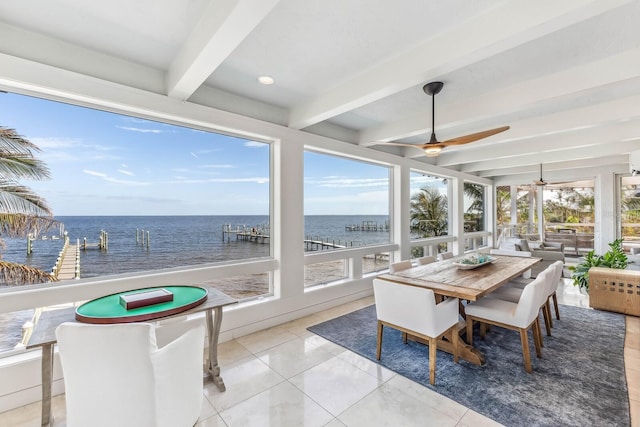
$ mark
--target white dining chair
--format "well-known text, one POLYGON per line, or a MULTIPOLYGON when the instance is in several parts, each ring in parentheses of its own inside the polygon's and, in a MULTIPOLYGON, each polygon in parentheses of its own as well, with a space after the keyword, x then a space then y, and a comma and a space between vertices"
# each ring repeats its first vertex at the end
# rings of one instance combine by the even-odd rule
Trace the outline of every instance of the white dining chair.
POLYGON ((545 269, 537 278, 524 288, 519 301, 515 303, 497 298, 484 298, 478 301, 467 304, 465 310, 467 343, 473 346, 473 321, 479 322, 519 331, 523 355, 524 366, 527 373, 532 373, 532 367, 528 339, 528 330, 532 329, 536 353, 537 357, 541 357, 541 335, 538 312, 544 301, 548 274, 545 269))
MULTIPOLYGON (((547 336, 552 336, 551 329, 553 327, 553 323, 549 299, 556 291, 558 284, 558 282, 562 274, 563 264, 561 261, 557 261, 546 268, 543 272, 547 272, 546 279, 545 293, 548 294, 540 308, 542 312, 547 336)), ((519 301, 525 286, 520 287, 518 286, 504 286, 496 290, 488 296, 492 298, 497 298, 516 303, 519 301)))
POLYGON ((417 258, 416 261, 417 265, 426 265, 431 263, 436 262, 436 258, 433 256, 422 256, 424 257, 417 258))
POLYGON ((436 305, 435 296, 432 290, 420 287, 399 284, 380 279, 374 279, 373 284, 377 318, 377 337, 376 356, 377 360, 381 359, 383 333, 384 325, 429 342, 429 362, 430 384, 435 385, 435 376, 437 345, 437 340, 445 334, 453 345, 454 362, 458 363, 458 321, 459 315, 457 298, 449 298, 436 305))
POLYGON ((412 263, 411 260, 404 260, 394 263, 392 263, 389 267, 389 273, 393 273, 408 269, 412 267, 412 263))
POLYGON ((556 261, 553 265, 556 269, 548 290, 548 295, 546 303, 549 316, 549 320, 552 327, 550 303, 549 299, 552 299, 554 304, 556 319, 560 321, 560 315, 558 302, 557 297, 557 289, 563 273, 564 265, 563 261, 556 261))
POLYGON ((437 260, 440 261, 441 261, 454 258, 454 256, 453 252, 442 252, 444 253, 439 253, 437 256, 437 260))
POLYGON ((136 427, 143 426, 166 427, 184 427, 193 426, 199 418, 202 406, 203 348, 205 333, 204 318, 158 326, 148 323, 131 323, 107 325, 84 324, 75 322, 62 323, 56 330, 56 334, 66 393, 66 425, 70 427, 136 427))

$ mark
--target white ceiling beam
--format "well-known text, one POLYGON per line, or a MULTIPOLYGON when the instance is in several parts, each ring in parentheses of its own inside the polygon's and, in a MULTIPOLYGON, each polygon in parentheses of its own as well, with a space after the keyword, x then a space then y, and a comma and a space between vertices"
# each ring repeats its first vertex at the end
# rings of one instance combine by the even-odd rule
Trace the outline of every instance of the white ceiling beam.
MULTIPOLYGON (((438 123, 435 129, 442 131, 457 126, 474 123, 489 118, 525 110, 536 103, 545 102, 623 81, 640 78, 640 47, 584 65, 520 83, 504 89, 495 91, 457 103, 446 105, 438 109, 438 123)), ((425 127, 427 112, 423 111, 403 120, 362 131, 360 135, 360 145, 372 145, 376 141, 385 142, 427 133, 431 130, 425 127)), ((446 136, 446 131, 438 133, 446 136)))
MULTIPOLYGON (((596 168, 604 165, 617 164, 628 164, 629 156, 626 154, 618 154, 609 156, 596 158, 565 161, 550 163, 544 163, 543 168, 543 176, 549 173, 556 171, 562 172, 568 169, 591 168, 596 168)), ((491 170, 482 171, 478 176, 495 178, 503 176, 512 176, 522 174, 533 175, 539 178, 539 163, 534 165, 502 168, 498 168, 491 170)))
MULTIPOLYGON (((565 182, 591 180, 603 171, 603 167, 614 173, 628 173, 628 159, 624 159, 616 156, 602 158, 600 163, 593 163, 589 161, 563 162, 557 164, 559 165, 564 164, 566 168, 558 168, 547 170, 543 168, 543 176, 544 180, 550 183, 560 183, 565 182)), ((540 178, 539 168, 537 171, 510 175, 497 176, 492 180, 496 186, 505 185, 531 185, 540 178)), ((551 165, 543 165, 546 167, 551 165)))
POLYGON ((532 164, 551 163, 561 161, 567 161, 589 159, 596 159, 610 156, 614 154, 621 154, 640 149, 640 139, 635 141, 617 142, 610 141, 602 144, 577 147, 567 149, 563 148, 553 152, 535 153, 529 153, 505 159, 499 159, 485 160, 474 163, 470 163, 460 168, 460 172, 470 172, 499 169, 507 167, 526 167, 532 164), (615 144, 615 148, 612 148, 612 144, 615 144))
POLYGON ((452 71, 457 70, 558 30, 602 13, 629 2, 629 0, 567 0, 560 2, 549 0, 532 2, 527 0, 511 0, 426 41, 414 48, 400 54, 395 58, 349 79, 331 90, 292 109, 290 113, 289 127, 300 129, 378 100, 452 71))
MULTIPOLYGON (((531 150, 542 151, 554 148, 561 144, 568 144, 572 133, 589 139, 602 137, 606 139, 613 131, 621 130, 629 135, 625 137, 634 137, 634 130, 640 133, 640 96, 632 96, 582 108, 533 118, 512 123, 510 130, 500 135, 500 142, 495 143, 479 141, 473 146, 467 146, 465 150, 451 151, 444 151, 438 158, 438 164, 442 166, 457 165, 476 161, 480 158, 491 158, 497 155, 504 156, 517 154, 524 144, 529 144, 531 150), (514 151, 517 146, 518 150, 514 151)), ((580 145, 585 144, 585 140, 575 141, 580 145)))
POLYGON ((270 12, 280 0, 212 0, 181 50, 172 63, 166 75, 166 83, 168 96, 182 100, 188 99, 215 70, 256 27, 270 12))

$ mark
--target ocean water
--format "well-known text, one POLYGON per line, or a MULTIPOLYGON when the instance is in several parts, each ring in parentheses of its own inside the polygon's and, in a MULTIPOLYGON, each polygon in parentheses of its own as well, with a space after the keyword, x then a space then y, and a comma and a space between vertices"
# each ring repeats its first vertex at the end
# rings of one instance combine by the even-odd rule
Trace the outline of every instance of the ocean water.
MULTIPOLYGON (((249 258, 255 258, 269 256, 269 245, 236 241, 235 236, 223 239, 223 227, 230 224, 232 231, 242 227, 268 229, 268 216, 65 216, 55 218, 62 222, 72 244, 86 240, 88 244, 97 244, 102 230, 108 233, 108 251, 102 251, 95 248, 81 251, 81 278, 87 278, 105 275, 249 258), (148 246, 141 243, 140 237, 143 232, 150 237, 148 246)), ((372 215, 314 216, 305 216, 304 227, 305 236, 347 246, 358 246, 389 242, 389 231, 348 231, 346 227, 351 225, 374 224, 384 226, 388 221, 388 216, 372 215)), ((27 239, 4 239, 5 247, 2 253, 2 259, 35 267, 50 272, 65 242, 60 236, 60 230, 56 229, 42 234, 32 243, 32 253, 27 255, 27 239)), ((20 341, 22 325, 32 317, 32 309, 20 312, 0 314, 0 351, 11 349, 20 341)))

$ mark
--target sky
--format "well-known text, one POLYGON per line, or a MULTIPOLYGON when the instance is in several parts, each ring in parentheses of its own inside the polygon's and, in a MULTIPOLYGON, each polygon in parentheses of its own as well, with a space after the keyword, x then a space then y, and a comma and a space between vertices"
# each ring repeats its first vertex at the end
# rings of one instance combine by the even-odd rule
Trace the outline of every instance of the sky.
MULTIPOLYGON (((265 215, 269 213, 269 144, 171 125, 10 93, 0 93, 0 126, 14 129, 42 150, 33 154, 48 166, 52 179, 45 181, 19 181, 47 200, 55 216, 84 215, 265 215)), ((389 211, 389 168, 317 153, 305 152, 305 215, 387 215, 389 211)))

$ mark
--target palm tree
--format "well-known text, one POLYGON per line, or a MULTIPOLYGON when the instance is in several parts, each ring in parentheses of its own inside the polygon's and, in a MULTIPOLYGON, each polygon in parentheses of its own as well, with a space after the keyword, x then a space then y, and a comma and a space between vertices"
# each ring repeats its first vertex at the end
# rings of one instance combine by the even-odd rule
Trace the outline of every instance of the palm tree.
POLYGON ((463 190, 465 195, 471 202, 465 213, 465 231, 484 231, 485 188, 482 185, 465 182, 463 186, 463 190))
POLYGON ((421 237, 431 237, 435 236, 446 235, 448 230, 448 210, 447 197, 439 192, 437 188, 429 186, 423 188, 411 198, 411 228, 413 232, 417 232, 421 237))
MULTIPOLYGON (((45 164, 33 155, 33 151, 41 151, 38 147, 12 129, 0 127, 0 233, 6 236, 15 237, 25 236, 32 231, 46 229, 55 224, 52 213, 45 200, 26 187, 19 184, 17 180, 24 179, 42 180, 50 178, 49 171, 45 164)), ((50 274, 34 268, 18 264, 0 261, 0 283, 7 284, 16 284, 35 283, 54 280, 50 274)))

